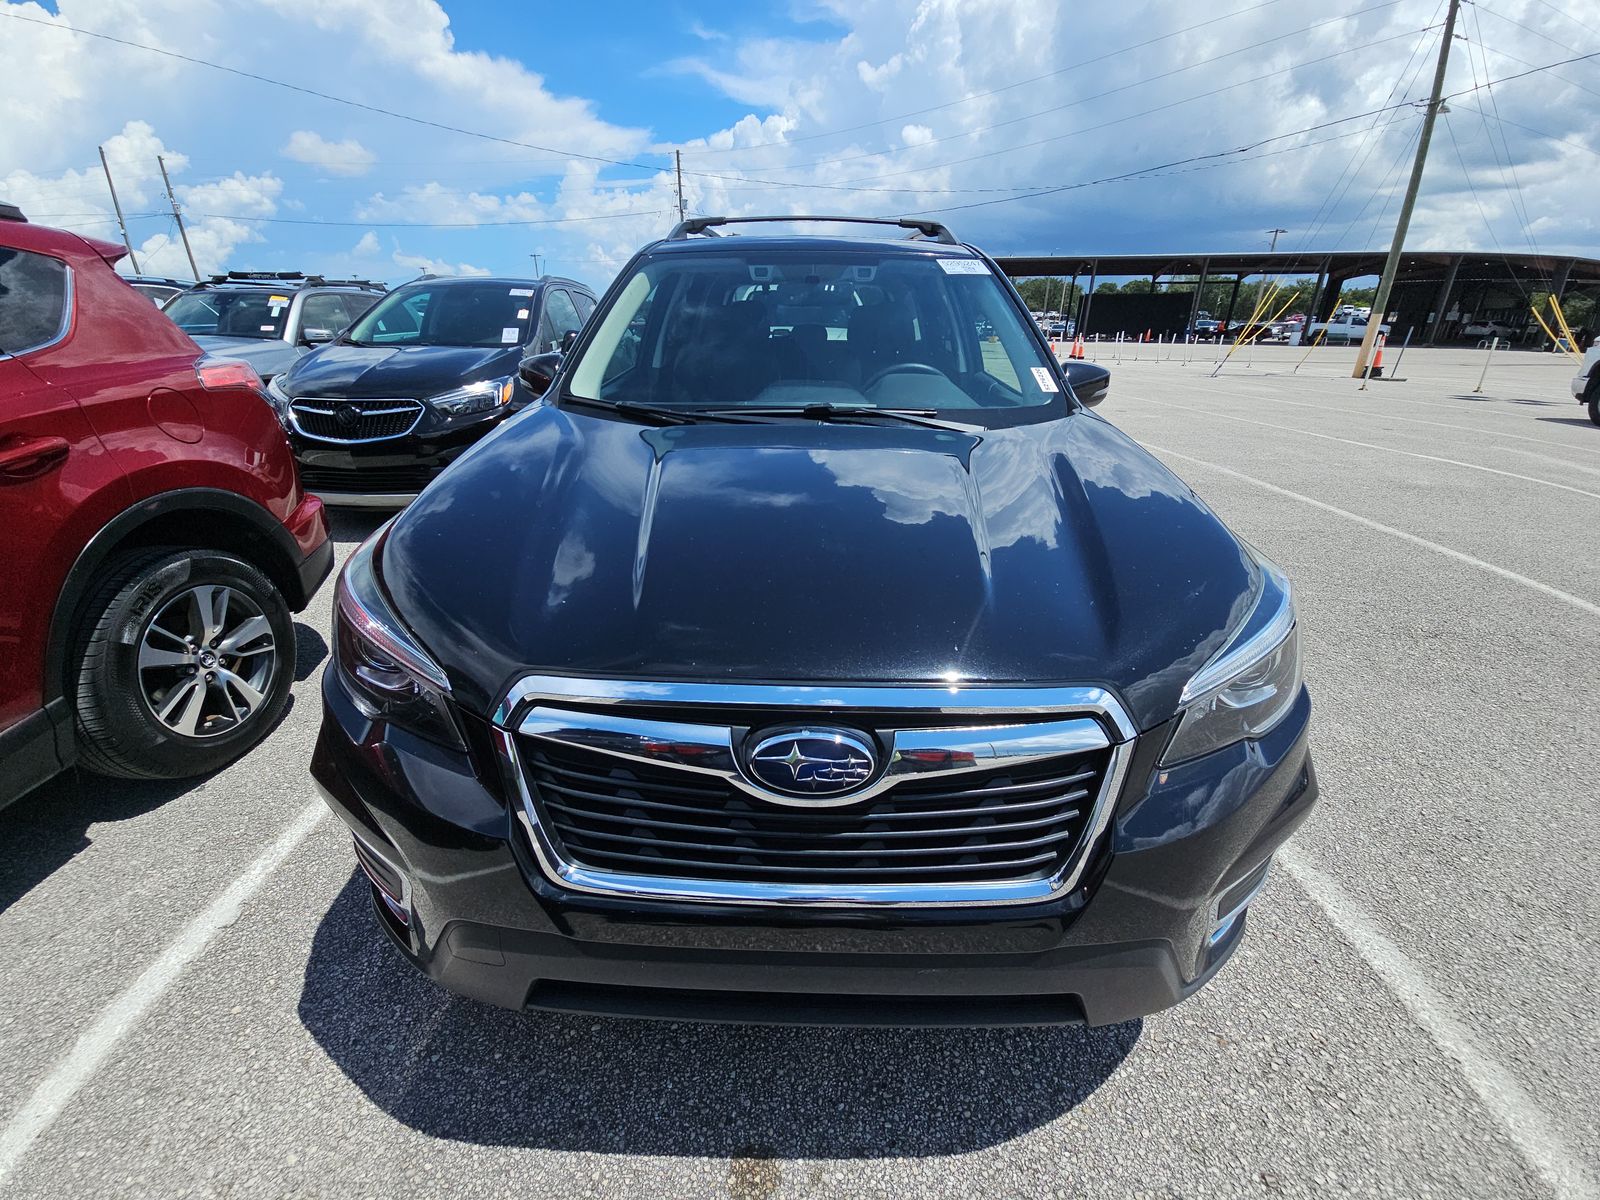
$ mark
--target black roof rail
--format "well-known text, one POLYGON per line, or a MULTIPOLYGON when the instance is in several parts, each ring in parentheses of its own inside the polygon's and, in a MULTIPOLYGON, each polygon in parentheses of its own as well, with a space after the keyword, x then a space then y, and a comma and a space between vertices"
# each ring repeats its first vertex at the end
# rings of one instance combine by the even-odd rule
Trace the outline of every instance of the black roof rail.
POLYGON ((222 274, 213 274, 208 277, 208 282, 217 283, 240 281, 297 281, 307 279, 302 272, 234 271, 229 271, 222 274))
POLYGON ((720 216, 688 218, 680 222, 668 235, 667 241, 684 240, 696 234, 719 236, 714 229, 731 224, 793 222, 839 223, 859 223, 892 226, 912 230, 914 236, 926 237, 945 244, 960 244, 947 227, 936 221, 907 218, 877 218, 853 216, 803 215, 774 216, 720 216))
POLYGON ((380 281, 375 281, 364 279, 331 279, 318 275, 313 275, 305 277, 305 282, 311 286, 350 287, 369 287, 387 290, 387 285, 380 281))
POLYGON ((18 205, 0 201, 0 219, 9 220, 27 223, 28 220, 18 205))

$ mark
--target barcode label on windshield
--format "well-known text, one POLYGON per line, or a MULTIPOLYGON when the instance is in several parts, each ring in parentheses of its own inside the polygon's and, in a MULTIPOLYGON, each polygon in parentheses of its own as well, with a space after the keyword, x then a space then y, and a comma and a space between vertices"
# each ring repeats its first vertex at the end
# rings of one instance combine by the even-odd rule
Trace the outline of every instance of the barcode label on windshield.
POLYGON ((1040 367, 1032 367, 1032 373, 1037 385, 1041 391, 1049 393, 1057 393, 1059 389, 1048 368, 1040 367))
POLYGON ((978 275, 984 275, 989 273, 986 264, 979 259, 967 258, 938 258, 939 265, 947 274, 978 275))

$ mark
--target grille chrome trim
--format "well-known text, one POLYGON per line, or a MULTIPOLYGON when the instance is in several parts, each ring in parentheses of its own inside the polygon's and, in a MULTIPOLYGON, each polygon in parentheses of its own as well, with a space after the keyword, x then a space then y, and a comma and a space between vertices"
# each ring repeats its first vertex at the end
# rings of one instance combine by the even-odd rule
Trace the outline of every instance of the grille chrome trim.
MULTIPOLYGON (((802 907, 965 907, 1041 903, 1073 892, 1099 847, 1122 789, 1133 748, 1133 722, 1112 694, 1099 688, 992 688, 939 685, 904 687, 800 685, 681 684, 529 676, 512 687, 496 711, 493 734, 509 784, 521 801, 516 812, 543 875, 559 887, 588 894, 658 900, 802 907), (535 698, 598 705, 686 705, 764 708, 904 710, 913 715, 935 713, 986 714, 1014 719, 985 729, 981 742, 971 729, 914 730, 908 746, 929 734, 946 749, 959 737, 995 748, 996 735, 1032 725, 1034 732, 1072 725, 1075 737, 1095 740, 1079 750, 1110 747, 1110 755, 1084 831, 1059 871, 1045 878, 937 883, 792 883, 678 878, 601 869, 567 861, 540 820, 517 736, 546 737, 574 717, 600 728, 589 732, 622 734, 621 746, 604 752, 736 782, 738 767, 728 729, 663 720, 662 724, 621 715, 522 707, 535 698), (727 753, 727 761, 693 767, 641 751, 635 738, 652 728, 659 742, 670 743, 678 733, 723 735, 706 742, 712 754, 727 753), (1015 718, 1057 713, 1077 720, 1018 722, 1015 718), (1122 736, 1115 742, 1089 717, 1097 717, 1122 736)), ((907 771, 877 789, 878 795, 902 780, 932 773, 907 771)), ((1006 765, 1003 756, 964 769, 981 770, 1006 765)), ((1069 749, 1035 753, 1030 760, 1074 752, 1069 749)), ((594 742, 567 742, 591 751, 603 749, 594 742)), ((684 738, 676 749, 696 744, 694 736, 684 738)), ((853 803, 870 797, 865 791, 847 798, 853 803)), ((753 790, 741 777, 736 783, 747 793, 753 790)))
POLYGON ((418 400, 403 398, 365 398, 353 399, 313 397, 291 398, 288 408, 289 419, 295 431, 307 438, 325 443, 346 445, 371 443, 391 440, 407 436, 415 430, 427 412, 426 406, 418 400), (310 432, 299 419, 301 413, 319 417, 336 417, 340 409, 354 406, 363 418, 389 416, 405 413, 414 413, 413 421, 404 430, 375 437, 338 437, 310 432))

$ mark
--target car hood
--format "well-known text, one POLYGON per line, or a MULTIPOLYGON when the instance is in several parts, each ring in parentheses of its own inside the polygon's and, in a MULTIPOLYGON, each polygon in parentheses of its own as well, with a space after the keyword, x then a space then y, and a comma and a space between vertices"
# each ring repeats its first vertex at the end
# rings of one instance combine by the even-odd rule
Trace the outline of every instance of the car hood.
POLYGON ((791 423, 649 427, 538 405, 482 441, 393 523, 379 554, 380 575, 401 617, 444 668, 460 701, 488 714, 518 677, 531 672, 652 680, 904 683, 948 680, 1106 686, 1118 692, 1142 729, 1172 717, 1181 687, 1245 617, 1261 584, 1256 560, 1184 483, 1105 420, 1082 412, 1049 423, 969 434, 908 426, 791 423))
POLYGON ((247 361, 265 378, 285 370, 296 357, 296 349, 279 339, 256 339, 208 335, 195 337, 194 341, 208 355, 247 361))
POLYGON ((282 383, 295 397, 370 397, 422 399, 477 380, 508 375, 516 371, 521 352, 518 346, 486 348, 437 346, 373 347, 328 343, 303 357, 282 383))

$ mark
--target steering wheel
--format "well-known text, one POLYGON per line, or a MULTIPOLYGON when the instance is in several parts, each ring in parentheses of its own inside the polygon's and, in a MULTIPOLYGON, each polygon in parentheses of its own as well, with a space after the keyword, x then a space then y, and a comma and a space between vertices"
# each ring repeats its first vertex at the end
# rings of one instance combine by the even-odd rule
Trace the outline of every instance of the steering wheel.
POLYGON ((867 391, 889 375, 898 373, 937 376, 946 379, 945 373, 936 367, 921 362, 903 362, 889 365, 874 373, 861 387, 861 391, 867 391))

